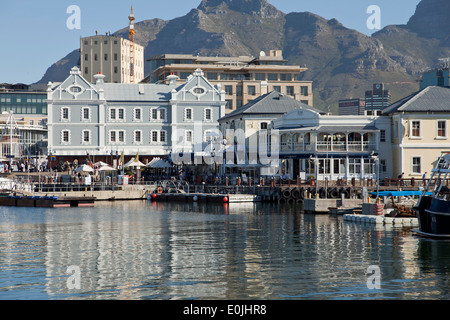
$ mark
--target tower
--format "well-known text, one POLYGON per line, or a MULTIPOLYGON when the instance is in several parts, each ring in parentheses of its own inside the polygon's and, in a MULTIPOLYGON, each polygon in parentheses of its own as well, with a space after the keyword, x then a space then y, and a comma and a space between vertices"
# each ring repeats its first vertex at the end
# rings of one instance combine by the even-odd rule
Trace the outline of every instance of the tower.
POLYGON ((134 77, 135 73, 134 69, 135 57, 135 33, 134 22, 135 18, 134 15, 133 6, 131 6, 131 12, 128 18, 129 18, 129 31, 130 51, 130 83, 134 83, 134 77))

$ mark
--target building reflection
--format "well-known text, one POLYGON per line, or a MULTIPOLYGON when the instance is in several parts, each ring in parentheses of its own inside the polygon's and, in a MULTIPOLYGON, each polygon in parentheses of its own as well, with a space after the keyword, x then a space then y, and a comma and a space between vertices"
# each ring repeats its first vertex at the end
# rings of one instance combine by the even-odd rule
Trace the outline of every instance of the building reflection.
POLYGON ((270 204, 210 205, 187 203, 130 202, 119 203, 100 203, 97 207, 74 212, 66 211, 47 211, 44 224, 21 224, 12 222, 8 224, 9 231, 2 236, 3 265, 25 262, 27 251, 23 250, 21 258, 11 253, 17 244, 32 240, 30 250, 36 252, 35 263, 45 268, 45 290, 50 298, 123 299, 261 299, 386 298, 405 299, 445 295, 448 287, 446 274, 449 270, 450 243, 427 241, 411 236, 410 230, 346 222, 339 216, 303 214, 296 206, 281 206, 270 204), (374 264, 381 268, 381 290, 368 290, 366 269, 374 264), (81 289, 69 289, 66 282, 69 277, 66 271, 69 266, 79 266, 81 273, 81 289))

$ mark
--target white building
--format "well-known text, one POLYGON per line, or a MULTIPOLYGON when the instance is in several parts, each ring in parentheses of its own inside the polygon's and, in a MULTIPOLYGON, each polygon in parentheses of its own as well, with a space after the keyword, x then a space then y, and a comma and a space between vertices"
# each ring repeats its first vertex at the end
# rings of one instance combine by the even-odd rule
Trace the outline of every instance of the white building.
POLYGON ((78 68, 73 67, 67 79, 54 89, 49 86, 48 93, 48 125, 49 153, 55 161, 72 161, 77 158, 84 157, 88 154, 108 163, 112 157, 123 152, 125 156, 133 156, 137 153, 144 158, 171 156, 174 161, 181 157, 180 153, 184 152, 182 159, 191 159, 195 151, 199 156, 209 143, 208 135, 218 128, 218 119, 225 114, 225 104, 224 93, 220 88, 212 86, 203 76, 203 72, 198 68, 184 85, 177 85, 173 78, 166 84, 125 84, 103 83, 103 75, 96 75, 96 83, 92 84, 84 78, 78 68))
POLYGON ((380 178, 392 177, 392 169, 391 125, 389 117, 363 116, 338 116, 322 115, 315 111, 303 109, 292 111, 279 118, 272 121, 271 135, 275 134, 279 135, 280 143, 280 174, 285 174, 292 179, 300 178, 305 179, 313 176, 320 180, 328 179, 329 180, 374 179, 378 170, 377 160, 379 160, 380 178))

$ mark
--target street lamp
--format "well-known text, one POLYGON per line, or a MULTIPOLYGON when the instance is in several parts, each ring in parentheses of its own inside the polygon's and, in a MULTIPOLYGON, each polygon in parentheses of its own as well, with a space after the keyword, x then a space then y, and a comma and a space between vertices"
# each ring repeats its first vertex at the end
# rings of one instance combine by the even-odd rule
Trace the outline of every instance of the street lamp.
POLYGON ((376 171, 376 198, 378 202, 379 194, 379 171, 380 173, 379 166, 379 157, 377 155, 373 155, 373 153, 371 159, 375 161, 376 171))

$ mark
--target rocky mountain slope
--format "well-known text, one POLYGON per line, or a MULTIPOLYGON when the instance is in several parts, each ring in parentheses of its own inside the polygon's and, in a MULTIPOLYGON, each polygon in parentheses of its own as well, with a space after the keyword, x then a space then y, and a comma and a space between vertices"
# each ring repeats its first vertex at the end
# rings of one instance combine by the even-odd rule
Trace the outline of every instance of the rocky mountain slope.
MULTIPOLYGON (((303 80, 312 80, 316 107, 336 111, 338 99, 364 96, 364 92, 371 89, 373 83, 384 82, 391 91, 394 101, 418 89, 417 80, 422 72, 436 64, 438 58, 450 56, 450 0, 422 0, 418 5, 415 13, 406 25, 388 26, 371 36, 367 36, 355 30, 348 29, 335 19, 328 20, 310 12, 297 12, 285 14, 277 9, 266 0, 202 0, 199 6, 184 16, 167 21, 156 19, 142 21, 136 24, 137 33, 136 41, 145 47, 145 59, 155 54, 174 53, 233 56, 242 55, 250 55, 257 56, 261 50, 281 49, 289 64, 306 65, 309 70, 303 74, 303 80)), ((66 77, 71 67, 79 63, 79 52, 75 50, 49 68, 44 76, 39 82, 60 81, 66 77)), ((126 38, 128 30, 126 27, 114 33, 126 38)))

